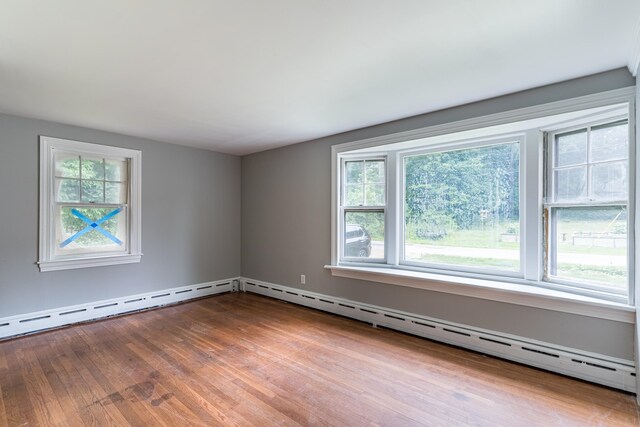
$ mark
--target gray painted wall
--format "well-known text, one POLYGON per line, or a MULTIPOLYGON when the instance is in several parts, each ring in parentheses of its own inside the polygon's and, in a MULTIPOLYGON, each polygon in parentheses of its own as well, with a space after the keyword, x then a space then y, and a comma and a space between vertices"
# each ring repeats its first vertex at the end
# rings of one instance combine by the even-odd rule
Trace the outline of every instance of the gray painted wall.
POLYGON ((98 131, 0 114, 0 317, 198 283, 240 276, 240 223, 241 161, 239 157, 98 131), (36 264, 38 249, 38 135, 49 136, 142 150, 142 248, 144 255, 140 264, 134 264, 40 273, 36 264))
POLYGON ((635 81, 625 68, 613 71, 441 111, 247 156, 242 158, 242 276, 406 311, 549 342, 612 356, 633 360, 634 325, 485 300, 364 281, 335 278, 323 266, 330 263, 330 219, 331 209, 330 186, 331 145, 464 119, 634 85, 635 81), (300 274, 306 274, 306 285, 300 286, 300 274))

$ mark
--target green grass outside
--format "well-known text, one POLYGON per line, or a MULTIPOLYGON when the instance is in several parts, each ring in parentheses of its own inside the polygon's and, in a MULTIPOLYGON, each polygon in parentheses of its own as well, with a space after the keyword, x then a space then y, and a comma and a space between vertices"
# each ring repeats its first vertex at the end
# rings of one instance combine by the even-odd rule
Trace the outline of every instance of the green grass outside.
POLYGON ((459 266, 461 265, 470 267, 493 268, 502 270, 515 271, 519 270, 519 261, 515 260, 508 260, 492 258, 478 258, 457 256, 441 255, 423 255, 419 261, 437 264, 447 264, 459 266))
POLYGON ((513 242, 502 242, 493 230, 462 230, 451 232, 438 240, 424 239, 409 235, 406 239, 406 243, 422 244, 432 246, 465 247, 476 248, 518 249, 520 244, 513 242))
MULTIPOLYGON (((500 233, 515 225, 511 224, 505 224, 497 234, 495 229, 475 230, 462 230, 451 232, 441 239, 435 240, 416 238, 415 233, 407 239, 407 243, 422 244, 432 246, 475 248, 482 249, 487 248, 515 250, 519 249, 519 243, 500 241, 500 233)), ((562 263, 558 265, 557 277, 594 283, 603 284, 624 288, 627 282, 627 269, 623 266, 601 266, 586 264, 578 264, 562 263)), ((563 222, 562 232, 567 233, 567 242, 558 242, 558 249, 561 254, 620 256, 626 256, 627 252, 626 248, 617 248, 578 246, 572 244, 572 234, 580 232, 604 232, 610 223, 604 222, 597 223, 579 222, 563 222)), ((465 256, 437 255, 423 255, 419 260, 428 263, 498 269, 508 271, 517 271, 519 267, 519 261, 490 258, 477 258, 465 256)))
MULTIPOLYGON (((573 280, 580 279, 593 283, 611 285, 622 288, 626 287, 626 269, 622 267, 608 266, 598 266, 575 264, 559 264, 557 277, 573 280)), ((508 271, 517 271, 519 268, 519 262, 515 260, 507 260, 491 258, 477 258, 441 255, 423 255, 420 260, 427 263, 486 268, 493 268, 508 271)))
MULTIPOLYGON (((505 223, 496 232, 495 228, 461 230, 450 232, 442 238, 434 240, 420 238, 416 236, 415 231, 408 225, 407 230, 406 243, 415 244, 421 244, 433 246, 506 249, 515 250, 519 249, 519 243, 513 242, 504 242, 500 240, 500 233, 506 233, 508 229, 518 228, 516 224, 505 223)), ((567 233, 567 242, 559 242, 558 250, 562 253, 589 254, 596 255, 625 256, 627 252, 625 248, 616 248, 577 246, 572 244, 572 235, 576 232, 601 231, 607 228, 608 222, 591 223, 583 222, 576 222, 570 223, 568 222, 563 224, 562 231, 567 233)))
POLYGON ((603 284, 612 285, 622 288, 626 288, 627 278, 626 268, 615 266, 597 266, 581 264, 571 264, 565 263, 558 265, 557 277, 571 280, 582 279, 588 282, 603 284))

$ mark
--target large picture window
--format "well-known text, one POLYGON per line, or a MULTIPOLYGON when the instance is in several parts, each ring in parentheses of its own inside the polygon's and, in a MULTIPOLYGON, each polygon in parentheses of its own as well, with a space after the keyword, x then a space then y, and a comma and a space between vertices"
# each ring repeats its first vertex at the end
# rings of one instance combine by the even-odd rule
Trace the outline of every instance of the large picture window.
POLYGON ((410 155, 404 158, 404 262, 434 266, 447 265, 472 270, 502 270, 514 272, 520 271, 519 177, 520 173, 519 144, 518 140, 504 143, 475 146, 450 150, 438 150, 417 155, 410 155))
POLYGON ((41 204, 40 257, 39 264, 41 271, 135 262, 140 261, 139 216, 140 152, 136 151, 45 137, 41 137, 41 204))
POLYGON ((467 120, 458 125, 441 126, 333 146, 334 202, 331 270, 334 275, 446 291, 448 284, 459 285, 452 293, 465 294, 465 286, 472 286, 475 293, 483 294, 482 287, 578 301, 607 301, 626 304, 633 303, 634 275, 634 241, 632 232, 635 216, 635 153, 632 115, 633 93, 625 90, 620 93, 595 95, 591 98, 548 106, 553 113, 546 115, 543 107, 483 118, 475 128, 467 120))

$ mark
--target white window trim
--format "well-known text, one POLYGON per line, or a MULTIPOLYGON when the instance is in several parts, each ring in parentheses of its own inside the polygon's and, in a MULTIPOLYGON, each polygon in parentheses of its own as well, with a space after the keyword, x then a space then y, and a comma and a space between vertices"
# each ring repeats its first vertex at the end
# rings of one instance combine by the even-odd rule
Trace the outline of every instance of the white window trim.
MULTIPOLYGON (((501 278, 496 281, 486 278, 453 276, 445 272, 411 271, 410 266, 399 266, 399 254, 387 254, 390 265, 366 266, 339 261, 338 213, 340 188, 339 170, 341 153, 427 138, 511 123, 622 103, 629 103, 629 128, 635 130, 635 86, 504 112, 434 126, 335 145, 331 147, 332 156, 331 173, 332 178, 331 237, 331 264, 326 267, 336 276, 429 289, 447 293, 483 298, 476 292, 467 293, 470 288, 459 286, 461 281, 476 280, 474 289, 483 289, 482 294, 493 300, 516 303, 522 305, 558 310, 556 302, 559 298, 566 302, 559 310, 578 314, 593 315, 592 306, 604 307, 607 314, 599 317, 621 319, 611 312, 634 312, 635 285, 633 279, 629 285, 629 303, 609 301, 551 289, 525 285, 541 281, 542 277, 540 227, 528 227, 521 235, 526 245, 540 248, 536 253, 535 267, 524 265, 524 279, 501 278), (435 274, 439 278, 437 289, 424 284, 433 282, 433 278, 425 279, 423 275, 435 274), (402 280, 389 280, 390 276, 402 275, 402 280)), ((637 163, 634 148, 630 154, 630 187, 629 214, 636 224, 640 223, 639 215, 635 208, 635 192, 637 176, 633 162, 637 163)), ((543 170, 533 172, 538 176, 538 182, 525 182, 521 188, 529 198, 541 199, 543 170)), ((395 216, 400 203, 392 193, 399 190, 388 185, 388 215, 395 216)), ((531 156, 541 160, 542 147, 526 144, 521 150, 521 156, 531 156)), ((540 208, 538 203, 525 205, 527 210, 524 214, 531 220, 536 218, 530 215, 540 208)), ((398 182, 401 171, 395 170, 394 163, 390 157, 387 166, 389 173, 395 175, 398 182)), ((635 241, 635 228, 630 227, 628 241, 635 241)), ((631 130, 629 144, 635 148, 635 132, 631 130)), ((629 269, 631 278, 637 266, 630 262, 629 269)), ((387 223, 387 229, 398 226, 399 221, 387 223)), ((395 240, 399 239, 400 230, 395 230, 395 240)), ((543 162, 538 161, 539 170, 543 162)), ((630 316, 623 314, 624 319, 630 316)))
POLYGON ((524 286, 515 281, 500 281, 474 278, 470 277, 458 277, 421 271, 415 271, 379 266, 341 266, 325 265, 326 269, 330 270, 333 276, 342 278, 355 279, 445 293, 462 296, 544 309, 627 323, 634 323, 636 308, 630 305, 608 301, 546 288, 538 288, 530 286, 524 286))
POLYGON ((141 249, 141 151, 75 141, 44 136, 40 136, 40 167, 39 250, 38 266, 41 272, 132 263, 140 262, 142 254, 141 249), (130 205, 128 209, 129 221, 128 240, 129 248, 127 254, 113 254, 80 256, 62 259, 54 259, 51 246, 53 229, 51 222, 53 218, 54 188, 54 182, 52 170, 54 158, 53 153, 55 149, 108 157, 123 157, 128 159, 130 163, 129 179, 130 205))

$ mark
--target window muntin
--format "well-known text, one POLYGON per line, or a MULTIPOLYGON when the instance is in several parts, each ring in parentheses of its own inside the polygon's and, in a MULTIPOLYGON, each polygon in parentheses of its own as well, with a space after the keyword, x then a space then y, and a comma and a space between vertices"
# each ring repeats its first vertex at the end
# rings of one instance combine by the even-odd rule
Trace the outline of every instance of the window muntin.
POLYGON ((55 181, 54 194, 55 206, 54 210, 55 226, 54 252, 56 257, 97 253, 126 253, 128 246, 127 230, 128 216, 128 160, 124 158, 110 158, 85 156, 54 149, 54 173, 55 181))
POLYGON ((128 159, 120 158, 94 158, 56 150, 54 163, 56 202, 115 203, 124 203, 127 195, 128 167, 128 159))
POLYGON ((344 162, 344 198, 343 202, 344 206, 385 206, 385 161, 382 159, 372 159, 370 160, 349 160, 344 162))
POLYGON ((551 148, 552 192, 548 195, 548 199, 554 202, 585 203, 592 202, 626 201, 628 197, 628 121, 623 120, 566 132, 552 134, 551 148))
POLYGON ((40 233, 39 266, 42 271, 136 262, 140 261, 140 174, 141 155, 139 151, 46 137, 41 137, 40 222, 40 233))
POLYGON ((584 292, 600 292, 627 297, 629 276, 629 239, 628 235, 629 223, 629 132, 628 121, 624 119, 583 127, 579 129, 549 133, 547 155, 550 172, 547 176, 545 212, 545 255, 544 280, 550 283, 568 286, 584 292))
POLYGON ((500 143, 482 143, 470 147, 435 151, 404 157, 404 233, 403 250, 405 263, 429 266, 437 268, 517 273, 521 271, 520 218, 520 140, 500 143))
POLYGON ((386 158, 354 158, 344 160, 342 165, 341 230, 341 259, 368 262, 381 262, 385 260, 385 236, 386 184, 386 158))

